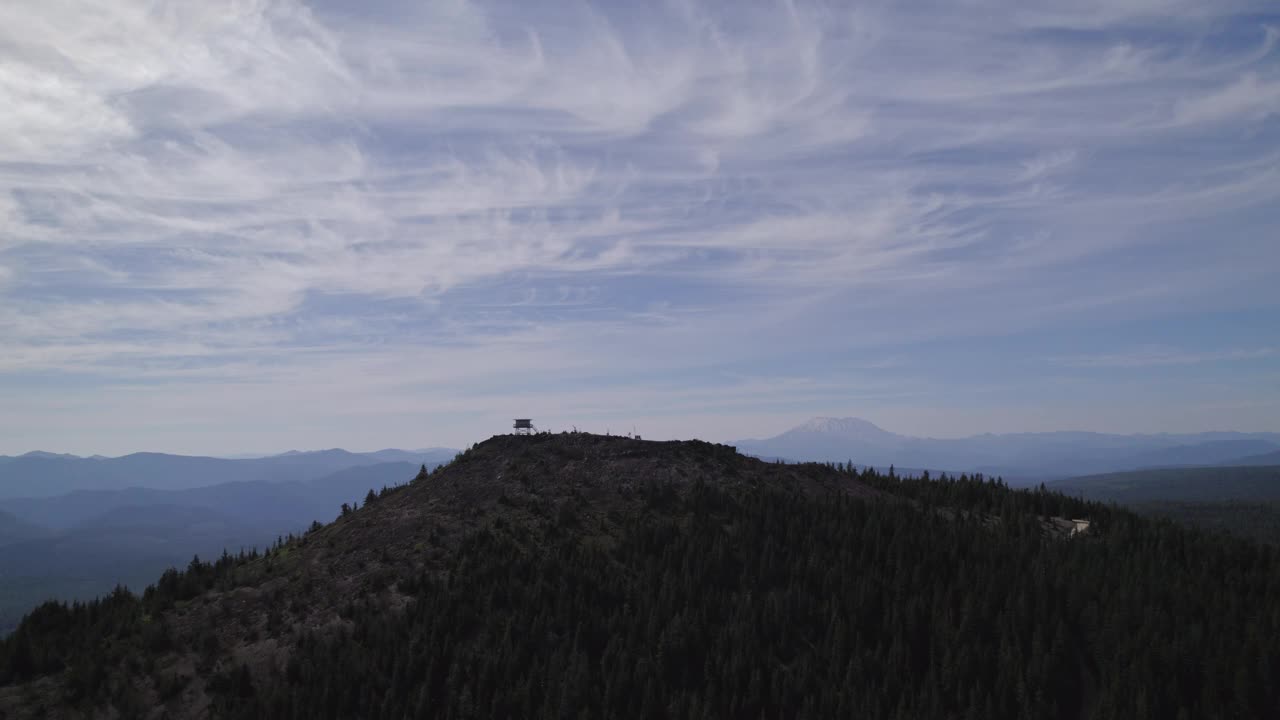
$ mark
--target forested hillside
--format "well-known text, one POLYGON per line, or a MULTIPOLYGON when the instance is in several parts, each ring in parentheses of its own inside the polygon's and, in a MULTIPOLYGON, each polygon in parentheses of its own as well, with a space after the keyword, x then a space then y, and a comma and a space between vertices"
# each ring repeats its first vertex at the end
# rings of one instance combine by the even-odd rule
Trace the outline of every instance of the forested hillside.
POLYGON ((125 717, 345 718, 867 717, 874 718, 1272 718, 1280 715, 1280 559, 1274 549, 1043 491, 1015 491, 984 478, 911 479, 839 466, 773 464, 742 457, 726 446, 567 435, 493 438, 439 471, 366 499, 361 507, 259 555, 228 556, 167 573, 140 597, 122 591, 91 604, 41 606, 0 647, 0 716, 87 717, 112 712, 125 717), (1085 533, 1068 534, 1066 518, 1089 519, 1085 533))
POLYGON ((1280 465, 1250 467, 1237 466, 1194 468, 1167 468, 1077 477, 1050 483, 1049 488, 1066 494, 1104 502, 1116 502, 1142 514, 1165 518, 1208 530, 1226 532, 1265 543, 1280 545, 1280 465))
POLYGON ((1135 504, 1132 509, 1142 514, 1171 519, 1187 525, 1230 534, 1264 543, 1280 546, 1280 501, 1171 502, 1151 502, 1135 504))
POLYGON ((1115 502, 1128 505, 1155 502, 1223 502, 1227 501, 1264 502, 1280 501, 1280 466, 1226 466, 1195 468, 1165 468, 1074 477, 1050 483, 1050 488, 1066 494, 1106 502, 1115 502))

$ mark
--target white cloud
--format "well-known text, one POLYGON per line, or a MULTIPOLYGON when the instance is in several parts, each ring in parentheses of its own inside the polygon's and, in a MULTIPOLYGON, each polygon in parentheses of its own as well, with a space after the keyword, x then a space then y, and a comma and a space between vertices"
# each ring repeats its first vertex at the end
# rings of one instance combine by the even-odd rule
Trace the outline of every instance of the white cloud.
POLYGON ((1260 80, 1256 73, 1248 72, 1232 83, 1211 92, 1179 102, 1175 115, 1178 123, 1193 124, 1217 122, 1227 120, 1256 120, 1271 114, 1280 113, 1280 81, 1260 80))
MULTIPOLYGON (((518 357, 546 378, 566 368, 637 368, 654 352, 669 371, 741 361, 764 343, 802 356, 933 335, 972 336, 1108 307, 1138 314, 1179 294, 1200 301, 1234 289, 1275 300, 1259 269, 1280 258, 1260 240, 1280 161, 1259 148, 1277 101, 1273 28, 1253 27, 1248 5, 1164 1, 851 7, 797 3, 742 8, 687 1, 635 15, 620 7, 490 5, 480 2, 309 6, 295 0, 202 4, 56 0, 0 12, 0 252, 0 373, 63 372, 109 381, 233 382, 300 373, 317 386, 341 383, 365 363, 386 363, 386 376, 456 378, 459 404, 505 371, 484 357, 518 357), (1256 29, 1258 43, 1214 51, 1195 40, 1205 18, 1256 29), (1121 264, 1164 251, 1177 285, 1153 284, 1121 264), (1246 285, 1221 267, 1230 253, 1252 259, 1246 285), (858 328, 846 339, 812 337, 832 326, 858 328), (1083 270, 1094 283, 1083 297, 1069 278, 1083 270), (1214 238, 1213 247, 1183 237, 1195 225, 1214 238)), ((391 403, 395 389, 378 385, 369 403, 391 403)))
POLYGON ((1038 154, 1023 163, 1023 169, 1018 178, 1025 181, 1032 181, 1053 173, 1062 171, 1076 162, 1077 152, 1068 148, 1047 153, 1038 154))

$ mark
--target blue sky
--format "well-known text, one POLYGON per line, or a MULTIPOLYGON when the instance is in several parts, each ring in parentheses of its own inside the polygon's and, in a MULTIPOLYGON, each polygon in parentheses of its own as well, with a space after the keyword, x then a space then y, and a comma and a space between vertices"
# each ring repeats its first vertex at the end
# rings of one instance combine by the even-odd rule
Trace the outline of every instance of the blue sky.
POLYGON ((115 454, 138 450, 225 453, 342 446, 354 449, 470 444, 528 415, 544 426, 721 440, 774 434, 813 415, 859 415, 900 433, 939 436, 1064 429, 1136 432, 1280 429, 1280 17, 1272 2, 1158 0, 778 3, 582 3, 59 2, 0 6, 0 295, 0 454, 44 450, 115 454))

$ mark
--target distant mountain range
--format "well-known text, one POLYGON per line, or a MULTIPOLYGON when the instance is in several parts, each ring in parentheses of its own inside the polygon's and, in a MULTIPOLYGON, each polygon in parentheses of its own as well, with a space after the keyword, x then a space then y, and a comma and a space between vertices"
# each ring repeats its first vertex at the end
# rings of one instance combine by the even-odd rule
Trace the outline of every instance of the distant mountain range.
POLYGON ((269 545, 279 536, 304 530, 314 521, 329 521, 339 514, 342 503, 362 503, 368 491, 409 482, 423 464, 433 468, 454 457, 456 450, 436 448, 418 451, 384 450, 372 453, 352 453, 342 450, 294 453, 258 459, 226 459, 142 453, 116 458, 84 458, 46 453, 0 458, 0 631, 1 636, 30 608, 47 598, 89 598, 123 583, 139 590, 170 566, 184 567, 195 554, 203 557, 269 545))
POLYGON ((392 462, 439 464, 452 458, 458 450, 446 448, 429 448, 420 450, 389 449, 366 453, 355 453, 340 449, 300 452, 294 451, 269 457, 232 459, 142 452, 113 458, 96 456, 88 458, 37 451, 14 457, 0 456, 0 499, 15 498, 54 497, 76 490, 106 490, 130 488, 148 488, 162 490, 188 489, 232 482, 291 482, 311 480, 346 468, 392 462))
POLYGON ((1280 466, 1280 451, 1276 451, 1257 455, 1253 455, 1238 459, 1225 464, 1230 465, 1265 466, 1280 466))
POLYGON ((415 475, 419 465, 407 462, 393 462, 351 467, 305 481, 272 482, 259 480, 231 482, 190 489, 170 490, 139 487, 109 490, 77 490, 58 497, 0 499, 0 509, 32 526, 59 532, 74 529, 103 516, 126 508, 175 507, 200 508, 232 518, 239 524, 269 530, 272 534, 301 529, 315 519, 326 521, 337 513, 342 503, 362 500, 367 490, 404 483, 415 475))
POLYGON ((13 543, 46 536, 50 534, 47 528, 40 527, 20 518, 9 512, 0 511, 0 547, 13 543))
POLYGON ((816 418, 774 437, 734 442, 741 451, 757 456, 833 462, 851 461, 861 465, 909 467, 1004 476, 1010 483, 1031 483, 1049 479, 1154 467, 1275 464, 1280 451, 1280 433, 1217 432, 1190 434, 1123 435, 1083 432, 985 434, 955 439, 918 438, 887 431, 861 418, 816 418))

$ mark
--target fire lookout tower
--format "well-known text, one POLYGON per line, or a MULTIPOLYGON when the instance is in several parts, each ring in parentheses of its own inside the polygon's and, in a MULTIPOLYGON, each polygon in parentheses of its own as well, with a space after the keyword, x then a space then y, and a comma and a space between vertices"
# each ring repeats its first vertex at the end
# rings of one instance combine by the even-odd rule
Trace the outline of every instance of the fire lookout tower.
POLYGON ((516 435, 531 435, 535 433, 536 429, 533 424, 531 419, 515 419, 513 427, 516 435))

